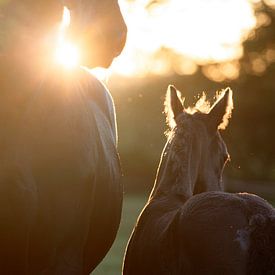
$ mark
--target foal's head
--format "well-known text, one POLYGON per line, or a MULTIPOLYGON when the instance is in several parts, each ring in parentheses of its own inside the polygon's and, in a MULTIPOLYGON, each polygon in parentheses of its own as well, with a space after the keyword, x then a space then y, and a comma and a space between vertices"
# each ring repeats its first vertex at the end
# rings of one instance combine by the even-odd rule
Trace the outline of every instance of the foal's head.
MULTIPOLYGON (((188 184, 189 189, 182 187, 190 195, 207 191, 214 191, 222 190, 221 179, 224 166, 229 157, 226 146, 220 134, 219 129, 225 129, 233 107, 232 100, 232 91, 228 88, 220 93, 217 97, 216 101, 211 107, 204 94, 199 100, 194 108, 185 108, 179 93, 174 86, 169 86, 166 99, 165 108, 168 123, 171 129, 169 134, 167 155, 169 154, 172 156, 174 171, 181 171, 180 176, 181 178, 185 177, 185 182, 180 184, 188 184), (176 170, 177 166, 184 168, 176 170)), ((177 179, 178 183, 181 180, 177 179)))

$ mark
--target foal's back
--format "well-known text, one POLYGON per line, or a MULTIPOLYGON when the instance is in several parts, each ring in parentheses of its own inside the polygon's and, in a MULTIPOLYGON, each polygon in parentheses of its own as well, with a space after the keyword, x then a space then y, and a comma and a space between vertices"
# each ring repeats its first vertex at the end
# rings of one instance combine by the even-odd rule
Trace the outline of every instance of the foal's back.
POLYGON ((275 268, 275 262, 270 257, 275 248, 275 242, 268 241, 268 235, 264 240, 258 237, 269 234, 261 229, 268 227, 274 230, 275 223, 274 218, 274 209, 264 200, 254 195, 248 194, 230 194, 222 192, 206 192, 192 197, 183 204, 180 198, 173 196, 151 200, 145 207, 138 221, 127 248, 124 266, 124 274, 163 275, 167 274, 176 275, 184 274, 191 275, 209 274, 213 275, 228 274, 274 274, 269 271, 275 268), (261 254, 264 260, 257 266, 261 254), (274 224, 268 224, 272 219, 274 224))

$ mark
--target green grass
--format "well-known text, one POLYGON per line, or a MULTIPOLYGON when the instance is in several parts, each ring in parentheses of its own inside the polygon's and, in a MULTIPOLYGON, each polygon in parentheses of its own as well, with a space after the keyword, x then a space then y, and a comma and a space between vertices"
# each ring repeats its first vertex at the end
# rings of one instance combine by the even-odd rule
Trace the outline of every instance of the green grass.
POLYGON ((134 225, 139 214, 144 205, 145 205, 146 199, 144 196, 133 195, 131 196, 125 196, 124 199, 122 218, 120 228, 116 239, 111 249, 107 255, 101 263, 97 268, 92 274, 95 275, 117 275, 121 274, 122 264, 124 252, 129 238, 134 225))

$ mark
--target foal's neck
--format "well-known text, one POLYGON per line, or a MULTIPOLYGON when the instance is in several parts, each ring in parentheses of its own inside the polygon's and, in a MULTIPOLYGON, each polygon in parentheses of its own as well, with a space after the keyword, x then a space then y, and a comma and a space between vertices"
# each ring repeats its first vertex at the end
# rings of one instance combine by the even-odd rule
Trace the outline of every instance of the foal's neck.
MULTIPOLYGON (((171 136, 168 140, 164 148, 161 158, 154 186, 150 196, 150 199, 155 197, 173 195, 182 196, 185 200, 192 196, 193 192, 193 185, 190 168, 190 159, 191 149, 188 145, 188 135, 184 132, 177 130, 177 137, 171 136)), ((173 132, 172 135, 176 135, 173 132)))

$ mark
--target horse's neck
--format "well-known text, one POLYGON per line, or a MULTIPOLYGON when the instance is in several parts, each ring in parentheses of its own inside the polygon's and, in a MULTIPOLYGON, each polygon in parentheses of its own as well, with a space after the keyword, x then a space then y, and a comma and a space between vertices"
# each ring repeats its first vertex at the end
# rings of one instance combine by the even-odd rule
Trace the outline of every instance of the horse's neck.
POLYGON ((184 139, 176 139, 178 140, 171 139, 171 141, 168 141, 164 148, 160 162, 154 187, 151 193, 150 198, 157 196, 166 195, 170 194, 173 195, 178 195, 187 198, 191 197, 193 193, 193 186, 190 168, 190 148, 184 144, 178 144, 178 142, 185 142, 184 139), (176 150, 180 148, 182 150, 176 150))

